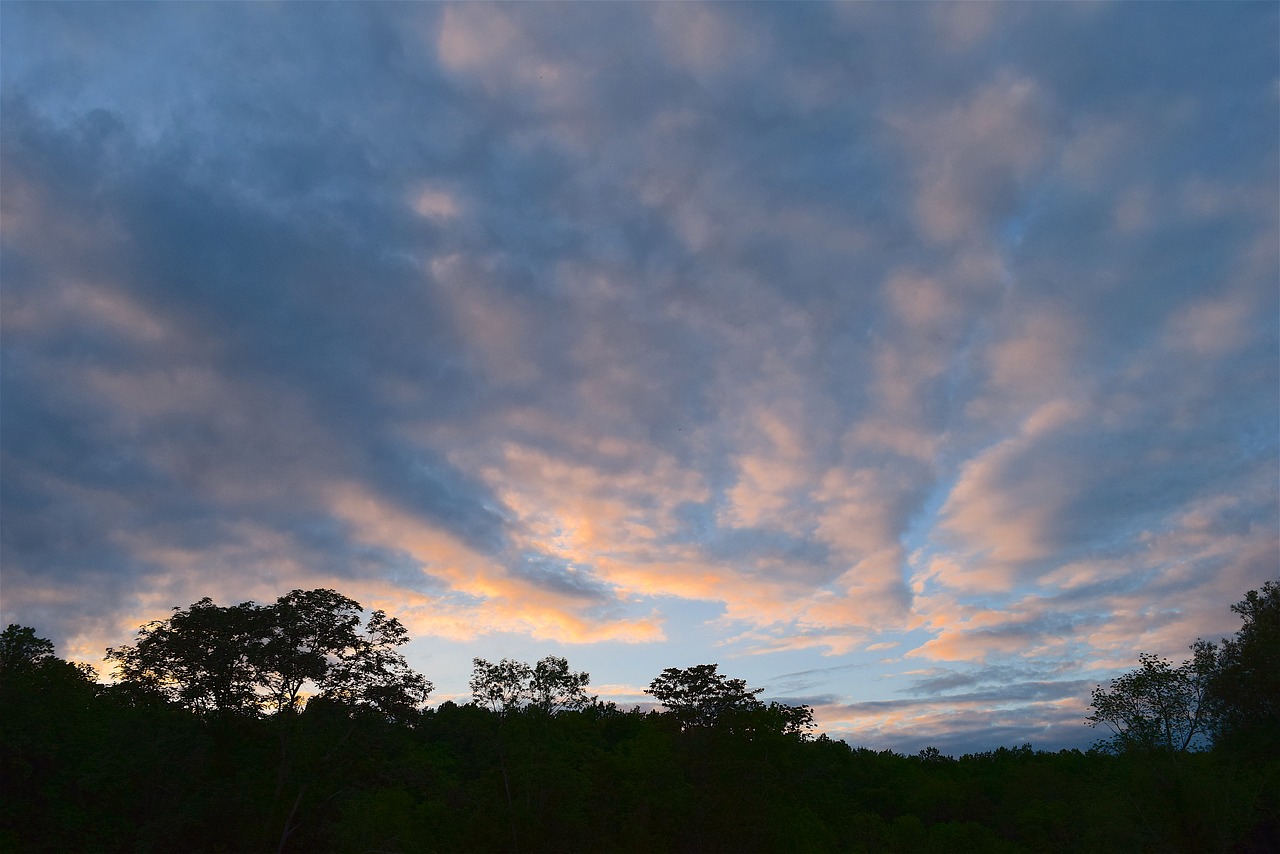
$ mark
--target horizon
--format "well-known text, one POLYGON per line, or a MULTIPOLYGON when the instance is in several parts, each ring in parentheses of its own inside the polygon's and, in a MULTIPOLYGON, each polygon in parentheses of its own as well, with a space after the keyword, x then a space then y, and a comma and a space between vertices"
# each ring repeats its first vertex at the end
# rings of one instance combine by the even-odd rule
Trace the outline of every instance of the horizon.
POLYGON ((1275 4, 156 4, 0 3, 0 577, 0 621, 31 626, 65 657, 102 667, 105 647, 131 643, 138 626, 198 600, 269 602, 294 588, 328 587, 404 622, 409 663, 437 685, 430 702, 465 701, 472 659, 563 657, 592 676, 591 692, 629 709, 663 668, 715 662, 771 699, 812 705, 820 731, 870 749, 972 753, 1029 743, 1037 749, 1085 748, 1099 736, 1085 725, 1091 686, 1136 667, 1139 651, 1183 661, 1194 640, 1232 636, 1240 624, 1230 606, 1280 573, 1280 14, 1275 4))

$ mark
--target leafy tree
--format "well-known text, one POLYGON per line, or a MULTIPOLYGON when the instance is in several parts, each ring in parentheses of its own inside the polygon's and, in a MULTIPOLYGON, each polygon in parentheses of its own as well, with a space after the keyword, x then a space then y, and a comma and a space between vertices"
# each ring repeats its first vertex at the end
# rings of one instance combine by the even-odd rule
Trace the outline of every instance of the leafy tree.
POLYGON ((473 659, 473 673, 470 684, 473 701, 496 712, 503 713, 528 705, 550 714, 566 710, 581 710, 595 700, 584 691, 589 682, 588 672, 571 672, 566 658, 548 655, 531 667, 526 663, 505 658, 495 664, 480 658, 473 659))
POLYGON ((816 727, 812 708, 807 705, 793 705, 770 702, 765 710, 776 718, 780 724, 776 729, 784 734, 810 737, 810 731, 816 727))
POLYGON ((1220 732, 1227 737, 1263 738, 1273 743, 1280 739, 1280 610, 1280 581, 1267 581, 1260 591, 1250 591, 1231 609, 1243 618, 1243 624, 1235 638, 1223 640, 1217 673, 1211 684, 1211 695, 1217 712, 1220 732))
POLYGON ((261 609, 266 622, 266 635, 261 664, 261 681, 267 686, 275 711, 294 710, 298 707, 303 686, 310 682, 324 688, 332 673, 331 661, 349 662, 363 646, 359 633, 361 608, 358 603, 328 588, 307 591, 294 590, 278 599, 274 606, 261 609))
POLYGON ((409 641, 407 632, 397 619, 378 609, 371 615, 364 637, 358 639, 350 654, 331 665, 328 672, 321 677, 322 696, 350 705, 363 705, 377 710, 389 719, 407 720, 423 707, 433 687, 431 682, 411 669, 395 648, 409 641))
POLYGON ((548 655, 536 663, 532 670, 529 686, 531 704, 549 714, 564 710, 580 710, 591 704, 596 698, 587 694, 585 688, 589 683, 589 675, 586 671, 576 673, 569 670, 567 658, 548 655))
POLYGON ((1207 691, 1217 669, 1218 653, 1216 645, 1200 640, 1192 645, 1193 657, 1176 668, 1166 659, 1151 653, 1140 653, 1141 667, 1112 681, 1109 688, 1098 685, 1092 693, 1091 704, 1095 711, 1085 721, 1091 726, 1104 725, 1112 731, 1112 738, 1103 744, 1115 752, 1135 750, 1161 750, 1179 753, 1204 745, 1213 729, 1207 691))
POLYGON ((745 680, 728 678, 717 672, 719 664, 703 664, 685 669, 667 668, 649 684, 647 692, 658 699, 680 722, 683 728, 715 725, 731 712, 758 709, 763 706, 756 698, 764 689, 747 689, 745 680))
POLYGON ((116 675, 127 687, 145 694, 155 694, 199 713, 220 712, 254 712, 262 705, 258 690, 263 669, 263 646, 268 639, 259 609, 251 602, 223 607, 206 597, 185 609, 175 608, 172 616, 165 620, 151 622, 140 627, 135 645, 109 648, 105 658, 115 663, 116 675))
POLYGON ((36 668, 43 661, 54 657, 54 646, 51 641, 37 637, 33 628, 10 624, 0 635, 0 672, 9 673, 36 668))
POLYGON ((50 640, 38 637, 33 628, 11 623, 0 635, 0 684, 9 687, 21 682, 27 684, 63 683, 77 685, 80 689, 88 685, 95 688, 96 670, 89 664, 68 662, 56 657, 54 645, 50 640))
POLYGON ((185 609, 175 608, 172 617, 142 626, 135 645, 110 648, 106 657, 115 663, 117 676, 127 688, 146 694, 155 694, 199 713, 230 713, 293 712, 299 708, 305 685, 314 684, 322 697, 344 704, 371 707, 395 717, 422 707, 433 685, 410 668, 395 647, 409 640, 401 623, 376 610, 363 633, 360 627, 361 605, 331 590, 319 589, 309 591, 295 590, 264 607, 248 601, 234 606, 218 606, 207 597, 185 609))
POLYGON ((519 708, 527 695, 527 686, 531 676, 531 668, 526 663, 505 658, 495 664, 480 658, 473 658, 473 672, 469 685, 474 702, 479 705, 488 706, 493 712, 504 713, 519 708))

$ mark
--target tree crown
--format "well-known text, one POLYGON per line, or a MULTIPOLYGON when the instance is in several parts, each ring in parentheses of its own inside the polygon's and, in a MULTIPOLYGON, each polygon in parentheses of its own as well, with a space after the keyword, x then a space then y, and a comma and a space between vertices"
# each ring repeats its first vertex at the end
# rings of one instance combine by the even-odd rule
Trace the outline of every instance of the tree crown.
POLYGON ((220 607, 207 597, 185 609, 175 608, 171 617, 142 626, 135 644, 108 649, 107 658, 115 663, 117 677, 126 688, 173 701, 198 712, 275 713, 296 711, 302 705, 304 686, 314 685, 320 697, 353 706, 368 706, 394 718, 422 707, 433 685, 411 669, 395 648, 409 639, 400 621, 376 610, 362 632, 360 604, 329 589, 294 590, 267 606, 249 602, 220 607))

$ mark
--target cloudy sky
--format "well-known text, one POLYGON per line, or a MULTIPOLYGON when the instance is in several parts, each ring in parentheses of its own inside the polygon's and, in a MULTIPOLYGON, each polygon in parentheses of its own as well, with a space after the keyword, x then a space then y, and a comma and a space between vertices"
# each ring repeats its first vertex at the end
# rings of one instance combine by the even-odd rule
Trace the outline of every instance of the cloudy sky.
POLYGON ((1280 410, 1277 15, 1276 4, 176 4, 6 3, 0 8, 2 203, 2 614, 56 640, 63 655, 100 664, 103 647, 130 641, 138 624, 199 599, 269 601, 293 588, 330 587, 402 618, 414 638, 406 653, 445 698, 465 699, 471 657, 566 655, 603 696, 630 706, 661 668, 714 662, 778 698, 814 704, 822 729, 876 749, 1086 746, 1096 735, 1082 725, 1091 686, 1151 651, 1181 658, 1191 640, 1234 632, 1230 604, 1280 571, 1280 410))

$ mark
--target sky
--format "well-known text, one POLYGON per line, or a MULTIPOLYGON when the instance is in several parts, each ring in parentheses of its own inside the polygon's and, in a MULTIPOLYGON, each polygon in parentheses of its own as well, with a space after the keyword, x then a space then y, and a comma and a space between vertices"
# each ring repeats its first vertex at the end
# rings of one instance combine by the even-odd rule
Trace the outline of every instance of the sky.
POLYGON ((471 658, 563 656, 592 675, 593 691, 629 709, 661 669, 713 662, 777 700, 812 704, 822 731, 872 749, 974 751, 1029 742, 1038 748, 1085 747, 1099 735, 1083 725, 1090 689, 1151 651, 1182 661, 1195 638, 1230 636, 1240 625, 1229 606, 1280 573, 1280 11, 1274 3, 422 4, 0 3, 0 619, 33 626, 67 657, 101 665, 104 647, 131 642, 138 626, 198 600, 269 602, 294 588, 330 587, 406 623, 409 661, 437 684, 433 700, 467 701, 471 658))

